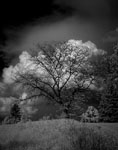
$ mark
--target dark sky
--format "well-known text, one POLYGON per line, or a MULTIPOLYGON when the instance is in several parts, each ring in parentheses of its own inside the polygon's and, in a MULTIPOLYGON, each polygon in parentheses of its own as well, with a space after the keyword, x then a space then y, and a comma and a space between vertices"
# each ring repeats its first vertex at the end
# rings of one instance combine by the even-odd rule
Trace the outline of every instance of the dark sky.
POLYGON ((117 8, 118 8, 117 0, 41 0, 37 3, 35 2, 31 2, 25 3, 20 1, 12 2, 1 2, 0 5, 0 75, 4 67, 8 66, 17 62, 18 57, 22 51, 30 48, 37 43, 41 43, 47 41, 58 41, 72 39, 87 41, 89 40, 96 44, 98 48, 104 49, 110 51, 112 44, 118 40, 118 12, 117 8))

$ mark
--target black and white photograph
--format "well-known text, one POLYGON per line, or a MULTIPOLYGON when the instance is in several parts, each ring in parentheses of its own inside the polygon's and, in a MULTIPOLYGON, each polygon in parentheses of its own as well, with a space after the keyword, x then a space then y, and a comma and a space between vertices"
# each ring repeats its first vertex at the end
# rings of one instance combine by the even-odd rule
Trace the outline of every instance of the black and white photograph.
POLYGON ((38 1, 1 1, 0 4, 0 150, 118 150, 118 0, 40 0, 38 1))

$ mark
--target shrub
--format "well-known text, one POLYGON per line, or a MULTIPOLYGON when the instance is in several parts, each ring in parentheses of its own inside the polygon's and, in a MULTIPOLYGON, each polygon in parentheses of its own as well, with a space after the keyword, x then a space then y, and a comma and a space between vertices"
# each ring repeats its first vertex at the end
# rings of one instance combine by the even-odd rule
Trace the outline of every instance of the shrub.
POLYGON ((18 120, 17 120, 13 117, 10 115, 8 116, 6 116, 2 123, 3 124, 14 124, 18 122, 18 120))
POLYGON ((81 119, 82 122, 98 122, 99 120, 99 114, 97 109, 93 106, 89 106, 86 112, 82 114, 81 119))

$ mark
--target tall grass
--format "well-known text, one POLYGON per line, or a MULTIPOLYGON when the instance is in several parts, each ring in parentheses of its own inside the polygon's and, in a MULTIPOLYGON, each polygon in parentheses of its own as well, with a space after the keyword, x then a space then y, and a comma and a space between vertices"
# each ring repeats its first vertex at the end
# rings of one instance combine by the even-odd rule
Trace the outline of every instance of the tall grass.
POLYGON ((104 131, 104 132, 102 131, 100 126, 94 128, 90 128, 92 127, 86 125, 86 123, 82 123, 81 125, 82 126, 78 128, 78 129, 74 127, 76 126, 71 125, 68 132, 68 136, 71 137, 70 141, 73 148, 73 150, 118 150, 118 138, 110 133, 104 131))
POLYGON ((44 120, 46 121, 33 122, 25 124, 13 125, 7 127, 7 126, 4 126, 4 131, 6 131, 6 133, 1 137, 0 135, 0 150, 118 150, 118 143, 116 138, 109 132, 104 131, 99 127, 94 128, 89 126, 85 123, 80 123, 70 120, 48 120, 50 121, 44 120), (5 137, 6 141, 4 142, 5 137))

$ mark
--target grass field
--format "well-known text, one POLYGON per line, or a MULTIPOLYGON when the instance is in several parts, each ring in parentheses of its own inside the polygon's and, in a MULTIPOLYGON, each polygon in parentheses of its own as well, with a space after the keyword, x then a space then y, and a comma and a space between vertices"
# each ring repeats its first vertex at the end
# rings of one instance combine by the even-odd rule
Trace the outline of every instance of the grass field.
MULTIPOLYGON (((53 120, 39 121, 23 123, 19 123, 14 125, 1 125, 0 128, 0 150, 73 150, 71 149, 78 150, 83 150, 76 147, 73 147, 73 142, 74 144, 76 140, 77 142, 78 134, 80 134, 80 130, 82 131, 81 134, 81 140, 85 135, 85 131, 86 127, 88 127, 94 129, 98 134, 107 135, 106 137, 110 137, 108 143, 106 144, 110 144, 114 142, 112 141, 111 137, 113 136, 117 138, 117 139, 114 140, 118 140, 118 127, 118 123, 80 123, 76 121, 72 120, 61 119, 59 120, 53 120), (83 128, 84 130, 81 129, 83 128)), ((98 137, 93 137, 93 134, 89 135, 90 134, 87 130, 88 133, 86 134, 89 139, 88 135, 92 137, 94 139, 98 137)), ((117 150, 116 146, 113 150, 117 150)), ((98 150, 102 150, 104 149, 100 149, 98 150)))

